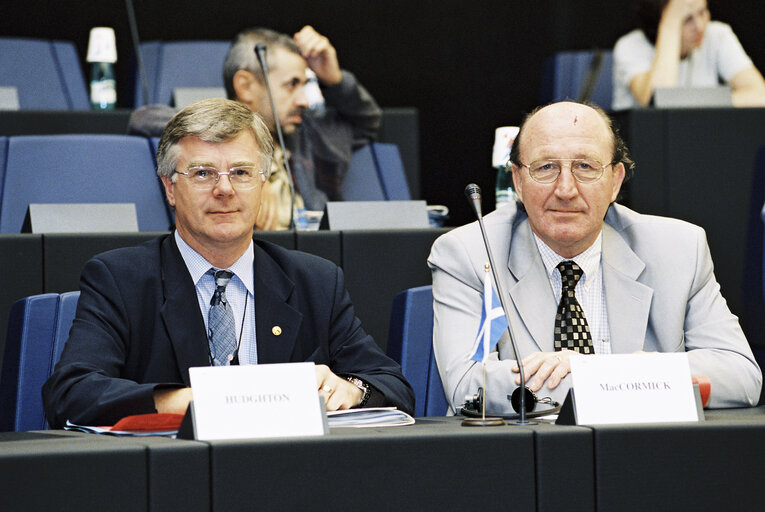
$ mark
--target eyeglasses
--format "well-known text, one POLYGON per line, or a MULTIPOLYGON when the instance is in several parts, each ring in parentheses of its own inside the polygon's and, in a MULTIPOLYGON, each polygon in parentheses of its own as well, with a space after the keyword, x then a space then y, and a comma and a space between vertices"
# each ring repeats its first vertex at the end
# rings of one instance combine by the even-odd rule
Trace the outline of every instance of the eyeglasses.
POLYGON ((211 189, 217 184, 221 176, 227 175, 232 186, 240 190, 245 190, 253 188, 257 185, 259 176, 260 182, 265 182, 267 177, 266 172, 262 170, 258 170, 255 166, 239 166, 230 168, 227 172, 223 172, 213 167, 203 166, 190 167, 186 172, 174 171, 187 177, 192 185, 200 189, 211 189))
POLYGON ((521 164, 522 167, 528 167, 530 177, 537 182, 547 184, 555 182, 562 171, 565 162, 569 162, 571 173, 578 182, 583 183, 592 183, 598 181, 603 174, 605 168, 614 163, 614 162, 603 164, 596 160, 592 159, 546 159, 532 162, 531 164, 521 164))

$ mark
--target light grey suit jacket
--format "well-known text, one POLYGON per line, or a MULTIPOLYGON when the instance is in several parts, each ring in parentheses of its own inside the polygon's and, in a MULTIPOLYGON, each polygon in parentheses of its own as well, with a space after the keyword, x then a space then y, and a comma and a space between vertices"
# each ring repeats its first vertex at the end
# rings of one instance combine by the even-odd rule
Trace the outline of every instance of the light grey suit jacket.
MULTIPOLYGON (((679 220, 639 214, 615 203, 609 208, 602 230, 602 269, 612 353, 631 353, 640 350, 666 352, 687 351, 692 374, 709 376, 712 384, 709 406, 714 408, 753 406, 759 399, 762 375, 736 318, 729 310, 714 276, 711 257, 703 229, 679 220)), ((474 222, 439 237, 433 245, 428 261, 433 277, 434 313, 434 350, 444 388, 453 410, 483 386, 482 366, 468 359, 468 355, 478 330, 482 299, 484 264, 488 262, 478 223, 474 222)), ((536 351, 553 351, 553 325, 557 304, 525 213, 510 204, 486 216, 484 222, 508 308, 513 334, 522 357, 536 351)), ((513 412, 507 397, 516 387, 511 369, 516 361, 506 333, 487 364, 487 410, 494 412, 513 412)), ((571 385, 569 376, 553 391, 544 387, 537 392, 539 398, 549 396, 561 403, 571 385)))

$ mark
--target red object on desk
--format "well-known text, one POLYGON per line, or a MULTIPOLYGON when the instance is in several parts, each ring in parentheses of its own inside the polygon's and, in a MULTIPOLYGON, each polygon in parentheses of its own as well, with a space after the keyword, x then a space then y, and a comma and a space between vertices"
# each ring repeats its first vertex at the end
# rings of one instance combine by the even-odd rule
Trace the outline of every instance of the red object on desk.
POLYGON ((708 376, 702 375, 698 376, 692 376, 692 381, 694 385, 698 385, 702 404, 703 407, 707 407, 709 401, 711 389, 711 381, 708 376))
POLYGON ((184 416, 183 414, 157 413, 147 414, 127 416, 119 421, 109 429, 115 431, 131 431, 138 432, 165 431, 178 430, 180 426, 184 416))

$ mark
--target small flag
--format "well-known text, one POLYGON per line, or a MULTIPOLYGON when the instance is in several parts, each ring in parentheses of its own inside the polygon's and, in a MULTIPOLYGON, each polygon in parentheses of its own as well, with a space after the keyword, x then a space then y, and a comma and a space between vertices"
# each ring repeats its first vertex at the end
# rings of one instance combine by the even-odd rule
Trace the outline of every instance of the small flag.
POLYGON ((497 345, 499 340, 507 329, 508 324, 498 297, 491 283, 488 263, 485 267, 484 289, 483 294, 482 309, 479 329, 469 358, 478 362, 485 362, 489 354, 497 345))

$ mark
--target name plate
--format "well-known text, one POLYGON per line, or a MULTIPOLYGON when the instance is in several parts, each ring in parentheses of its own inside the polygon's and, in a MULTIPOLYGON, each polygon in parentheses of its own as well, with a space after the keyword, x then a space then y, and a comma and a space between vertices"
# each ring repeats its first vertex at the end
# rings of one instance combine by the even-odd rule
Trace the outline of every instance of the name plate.
POLYGON ((189 369, 193 398, 192 418, 195 440, 243 439, 272 437, 305 436, 319 436, 329 432, 322 400, 317 391, 314 363, 285 363, 281 364, 253 365, 218 367, 194 367, 189 369))
POLYGON ((635 354, 591 355, 571 358, 572 395, 575 423, 579 425, 594 424, 683 422, 698 421, 703 418, 693 387, 687 353, 646 353, 635 354))

